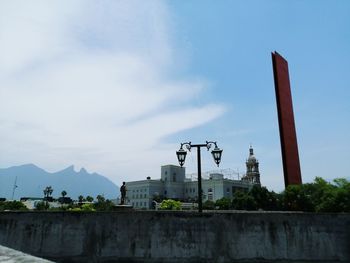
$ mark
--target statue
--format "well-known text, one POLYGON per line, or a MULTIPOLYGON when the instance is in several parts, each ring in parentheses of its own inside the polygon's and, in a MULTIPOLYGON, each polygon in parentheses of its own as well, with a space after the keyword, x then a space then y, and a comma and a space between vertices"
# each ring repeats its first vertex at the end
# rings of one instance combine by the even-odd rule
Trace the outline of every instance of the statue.
POLYGON ((124 184, 120 187, 121 199, 120 205, 124 205, 125 204, 126 190, 127 192, 125 182, 122 183, 124 184))

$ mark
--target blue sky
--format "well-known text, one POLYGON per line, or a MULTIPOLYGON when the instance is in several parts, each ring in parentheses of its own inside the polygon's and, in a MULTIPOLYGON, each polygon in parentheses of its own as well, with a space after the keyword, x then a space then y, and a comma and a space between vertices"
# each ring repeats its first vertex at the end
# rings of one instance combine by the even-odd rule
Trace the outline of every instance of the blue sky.
MULTIPOLYGON (((303 181, 310 182, 317 175, 328 179, 350 176, 343 171, 350 154, 349 136, 350 30, 350 2, 342 1, 101 1, 37 1, 31 4, 21 1, 0 1, 0 128, 0 168, 32 162, 49 171, 56 171, 73 164, 79 169, 84 166, 88 171, 103 174, 119 185, 121 181, 138 180, 147 177, 160 178, 160 165, 177 162, 175 152, 182 141, 202 142, 215 139, 224 151, 221 167, 234 169, 244 173, 249 144, 252 144, 260 164, 262 184, 278 192, 284 188, 271 58, 271 52, 276 50, 288 59, 303 181)), ((209 153, 202 153, 203 170, 212 170, 216 167, 209 153)), ((187 173, 196 172, 196 156, 191 152, 186 162, 187 173)))

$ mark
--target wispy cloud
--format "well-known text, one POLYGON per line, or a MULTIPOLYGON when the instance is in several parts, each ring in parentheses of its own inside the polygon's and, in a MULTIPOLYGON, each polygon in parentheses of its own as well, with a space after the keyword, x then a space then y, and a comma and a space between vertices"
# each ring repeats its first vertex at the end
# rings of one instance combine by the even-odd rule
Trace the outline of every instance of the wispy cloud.
POLYGON ((0 141, 0 162, 3 166, 21 163, 33 162, 51 171, 72 163, 103 173, 115 181, 140 179, 147 175, 159 176, 159 165, 176 160, 172 154, 178 146, 162 144, 162 139, 166 136, 207 123, 221 115, 225 110, 223 106, 215 104, 191 105, 189 100, 205 90, 205 82, 182 79, 172 79, 172 72, 177 70, 172 61, 180 54, 174 49, 170 40, 172 36, 167 7, 161 1, 37 1, 29 3, 25 1, 8 1, 0 3, 0 141))

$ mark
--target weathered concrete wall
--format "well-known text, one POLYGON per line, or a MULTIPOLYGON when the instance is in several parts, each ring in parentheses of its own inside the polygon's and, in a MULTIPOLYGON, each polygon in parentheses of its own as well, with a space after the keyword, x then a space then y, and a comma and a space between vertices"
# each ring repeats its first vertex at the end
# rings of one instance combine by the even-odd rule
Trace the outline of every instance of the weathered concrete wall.
POLYGON ((330 262, 339 261, 350 262, 350 214, 320 214, 249 212, 237 213, 206 213, 200 214, 188 212, 118 212, 104 213, 92 212, 88 213, 74 212, 6 212, 0 214, 0 244, 41 257, 61 262, 218 262, 229 262, 276 261, 281 262, 326 261, 330 262))

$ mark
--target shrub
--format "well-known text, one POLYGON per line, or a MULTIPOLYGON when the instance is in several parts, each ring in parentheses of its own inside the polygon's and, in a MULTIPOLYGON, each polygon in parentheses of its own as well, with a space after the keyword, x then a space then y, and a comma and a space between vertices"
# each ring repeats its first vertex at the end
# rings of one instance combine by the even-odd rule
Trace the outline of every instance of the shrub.
POLYGON ((168 200, 163 200, 160 206, 160 209, 163 210, 180 210, 181 208, 181 203, 180 201, 176 201, 171 199, 166 199, 168 200))

